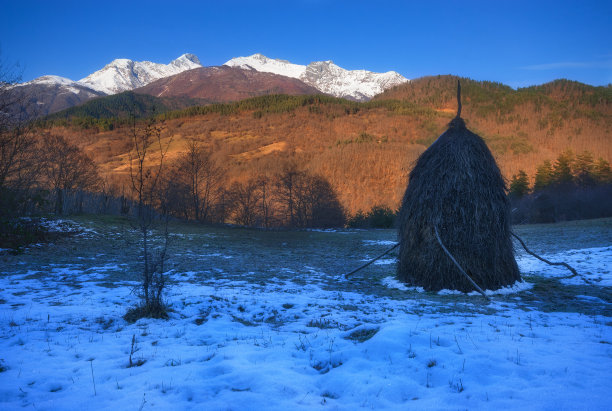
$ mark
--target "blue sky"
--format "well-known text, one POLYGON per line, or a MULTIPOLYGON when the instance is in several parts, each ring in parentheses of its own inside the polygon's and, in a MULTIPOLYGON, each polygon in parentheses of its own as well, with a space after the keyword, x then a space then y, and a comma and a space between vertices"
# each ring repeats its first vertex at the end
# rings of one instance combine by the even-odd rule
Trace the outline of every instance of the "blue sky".
POLYGON ((187 51, 196 54, 204 65, 220 65, 231 58, 259 53, 301 64, 322 60, 332 60, 343 68, 379 71, 394 70, 409 78, 449 73, 481 80, 497 81, 516 87, 540 84, 558 78, 567 78, 595 85, 612 84, 612 1, 493 1, 337 1, 325 0, 168 2, 152 1, 54 1, 0 0, 0 44, 2 61, 21 64, 23 82, 48 73, 77 80, 101 68, 116 57, 167 63, 187 51))

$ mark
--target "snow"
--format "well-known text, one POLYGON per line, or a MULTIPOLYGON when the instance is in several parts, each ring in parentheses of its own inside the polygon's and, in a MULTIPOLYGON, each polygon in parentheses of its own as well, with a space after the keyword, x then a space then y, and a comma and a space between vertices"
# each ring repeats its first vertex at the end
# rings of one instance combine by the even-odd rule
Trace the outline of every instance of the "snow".
POLYGON ((37 78, 33 80, 15 85, 15 87, 29 86, 36 85, 40 85, 50 87, 57 87, 61 89, 61 91, 66 92, 77 94, 81 93, 85 93, 91 96, 95 96, 97 94, 93 90, 70 79, 64 77, 53 75, 46 75, 37 78))
POLYGON ((414 289, 420 292, 424 292, 424 289, 422 287, 418 287, 412 288, 413 287, 408 287, 403 283, 399 281, 394 277, 389 276, 384 278, 383 277, 382 284, 387 287, 400 290, 407 291, 411 289, 414 289))
MULTIPOLYGON (((378 259, 372 263, 375 265, 386 265, 395 264, 397 260, 394 258, 380 258, 382 259, 378 259)), ((367 258, 362 259, 359 261, 365 262, 369 261, 373 258, 369 257, 367 258)))
MULTIPOLYGON (((604 410, 610 408, 610 380, 612 376, 612 326, 608 302, 581 292, 575 296, 586 304, 606 304, 608 314, 554 311, 520 305, 517 301, 531 294, 529 283, 516 284, 509 295, 494 295, 490 304, 478 296, 436 296, 433 300, 428 293, 416 293, 390 276, 377 280, 387 289, 410 295, 402 298, 346 290, 349 283, 336 277, 337 286, 332 289, 323 281, 332 274, 306 264, 302 273, 280 266, 263 282, 225 279, 214 264, 220 259, 245 258, 227 249, 222 253, 192 250, 210 263, 207 268, 171 273, 183 279, 169 290, 174 310, 169 321, 144 319, 129 325, 121 317, 133 301, 133 281, 115 279, 112 288, 103 280, 109 276, 120 278, 129 269, 125 263, 100 252, 87 270, 78 262, 37 261, 34 268, 0 268, 0 408, 6 410, 25 407, 45 410, 66 409, 246 409, 258 410, 315 409, 581 409, 604 410), (136 339, 132 361, 140 366, 129 367, 132 337, 136 339)), ((601 286, 610 282, 612 247, 594 247, 549 254, 549 258, 567 259, 601 286)), ((552 278, 566 274, 539 264, 522 254, 518 255, 521 271, 552 278)), ((369 246, 388 246, 385 240, 358 241, 369 246)), ((317 233, 322 236, 338 236, 338 233, 317 233)), ((580 279, 572 279, 567 284, 580 284, 580 279)), ((206 241, 216 241, 209 234, 206 241)))
POLYGON ((237 57, 227 61, 224 65, 246 69, 252 69, 257 71, 266 72, 299 79, 303 76, 306 70, 306 66, 290 63, 287 61, 267 58, 261 54, 256 54, 246 57, 237 57))
MULTIPOLYGON (((524 281, 517 281, 515 284, 501 288, 497 290, 484 290, 485 294, 489 296, 500 295, 508 295, 528 290, 532 288, 534 284, 524 281)), ((426 291, 421 287, 409 287, 399 281, 394 277, 385 277, 382 281, 383 285, 391 289, 396 289, 406 291, 415 291, 423 294, 426 291)), ((437 292, 438 295, 462 295, 462 293, 456 290, 443 289, 437 292)), ((479 292, 470 292, 468 296, 479 296, 479 292)), ((589 296, 585 296, 588 298, 593 298, 589 296)))
POLYGON ((107 94, 114 94, 144 86, 158 79, 178 74, 184 71, 200 67, 202 66, 198 58, 192 54, 184 54, 168 64, 155 63, 148 61, 139 62, 127 59, 116 59, 101 69, 78 81, 79 84, 89 87, 95 90, 103 92, 107 94))
POLYGON ((62 85, 67 85, 69 86, 74 84, 74 81, 64 77, 53 75, 45 75, 32 80, 22 84, 22 85, 41 84, 53 85, 57 84, 62 85))
MULTIPOLYGON (((579 274, 579 276, 561 280, 562 284, 573 285, 579 285, 584 283, 581 277, 584 277, 598 285, 612 287, 612 276, 610 276, 610 267, 612 267, 612 246, 606 247, 599 247, 584 249, 572 249, 558 253, 552 253, 541 255, 546 259, 552 262, 565 262, 574 268, 579 274)), ((565 277, 571 275, 567 268, 560 266, 550 266, 543 262, 527 254, 518 256, 517 260, 522 272, 538 274, 544 272, 553 277, 565 277)))
POLYGON ((365 70, 347 70, 338 66, 331 61, 325 61, 313 62, 306 66, 291 63, 284 60, 272 59, 260 54, 255 54, 247 57, 237 57, 227 61, 224 65, 249 69, 276 74, 299 79, 325 93, 338 97, 350 98, 358 100, 367 100, 389 88, 410 81, 398 73, 393 71, 382 73, 377 73, 365 70))
POLYGON ((363 240, 364 244, 371 245, 381 245, 392 246, 398 243, 396 242, 398 241, 384 240, 363 240))
MULTIPOLYGON (((260 54, 244 57, 237 57, 227 61, 225 65, 281 75, 301 80, 325 93, 338 97, 348 98, 361 101, 367 100, 389 88, 410 81, 396 72, 377 73, 365 70, 347 70, 338 66, 331 61, 319 61, 304 65, 294 64, 284 60, 269 58, 260 54)), ((175 75, 187 70, 202 67, 200 60, 194 54, 184 54, 168 64, 164 64, 147 61, 135 61, 123 58, 116 59, 97 71, 76 82, 67 78, 56 76, 44 76, 20 85, 37 84, 52 86, 60 86, 67 91, 75 93, 88 92, 93 96, 95 91, 111 95, 142 87, 158 79, 175 75)))

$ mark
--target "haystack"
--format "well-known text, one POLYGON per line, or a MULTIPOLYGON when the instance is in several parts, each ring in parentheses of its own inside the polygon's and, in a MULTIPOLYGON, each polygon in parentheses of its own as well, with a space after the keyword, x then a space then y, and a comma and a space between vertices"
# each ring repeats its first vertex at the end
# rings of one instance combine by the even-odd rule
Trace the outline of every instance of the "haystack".
POLYGON ((451 122, 448 129, 421 155, 409 177, 409 184, 403 198, 399 219, 400 250, 399 254, 398 277, 400 281, 432 291, 447 289, 469 292, 477 289, 460 270, 443 248, 442 243, 463 269, 480 288, 494 290, 521 280, 510 236, 510 210, 505 191, 505 183, 494 158, 482 138, 468 130, 461 116, 460 87, 458 87, 458 115, 451 122))

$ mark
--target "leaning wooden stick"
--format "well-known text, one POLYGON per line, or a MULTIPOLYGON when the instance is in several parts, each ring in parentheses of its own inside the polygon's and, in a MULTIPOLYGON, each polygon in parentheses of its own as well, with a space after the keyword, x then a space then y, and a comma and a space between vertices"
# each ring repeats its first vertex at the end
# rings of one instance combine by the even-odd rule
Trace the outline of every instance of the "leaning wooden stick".
POLYGON ((492 301, 485 293, 474 281, 463 269, 452 255, 447 249, 444 245, 441 240, 436 226, 434 224, 434 229, 437 240, 442 249, 455 265, 459 270, 470 282, 487 300, 492 301))
POLYGON ((346 274, 345 275, 346 278, 355 273, 368 266, 377 260, 381 258, 396 248, 401 244, 399 243, 398 243, 394 245, 394 246, 387 250, 383 253, 371 260, 365 264, 350 272, 346 274))
POLYGON ((527 253, 549 265, 559 266, 563 266, 572 272, 572 275, 563 277, 560 277, 563 279, 572 278, 576 276, 580 276, 586 283, 591 284, 591 281, 577 273, 577 271, 568 264, 564 262, 552 262, 538 255, 529 249, 527 247, 523 240, 517 235, 513 232, 510 232, 511 235, 517 239, 519 243, 520 243, 527 253))

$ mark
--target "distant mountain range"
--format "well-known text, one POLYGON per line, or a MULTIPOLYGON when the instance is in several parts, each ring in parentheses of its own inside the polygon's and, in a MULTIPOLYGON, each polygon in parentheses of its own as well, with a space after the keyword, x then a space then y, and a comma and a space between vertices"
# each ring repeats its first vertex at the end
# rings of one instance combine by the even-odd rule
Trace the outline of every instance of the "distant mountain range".
POLYGON ((387 89, 409 81, 404 77, 393 71, 379 73, 363 70, 346 70, 336 65, 331 61, 325 61, 313 62, 306 66, 294 64, 284 60, 271 59, 261 54, 255 54, 248 57, 240 57, 229 60, 225 65, 258 71, 272 73, 298 79, 314 87, 323 93, 338 97, 359 101, 366 101, 387 89))
POLYGON ((146 61, 139 62, 127 59, 116 59, 101 69, 78 81, 59 76, 47 75, 18 85, 13 89, 25 96, 28 117, 40 117, 81 104, 94 98, 134 90, 138 93, 160 96, 181 96, 206 100, 210 102, 225 102, 265 94, 314 94, 321 93, 358 101, 366 101, 389 88, 409 81, 396 72, 376 73, 364 70, 346 70, 329 61, 311 63, 307 66, 294 64, 283 60, 271 59, 259 54, 231 59, 222 66, 214 67, 203 67, 198 57, 192 54, 185 54, 167 64, 163 64, 146 61))

